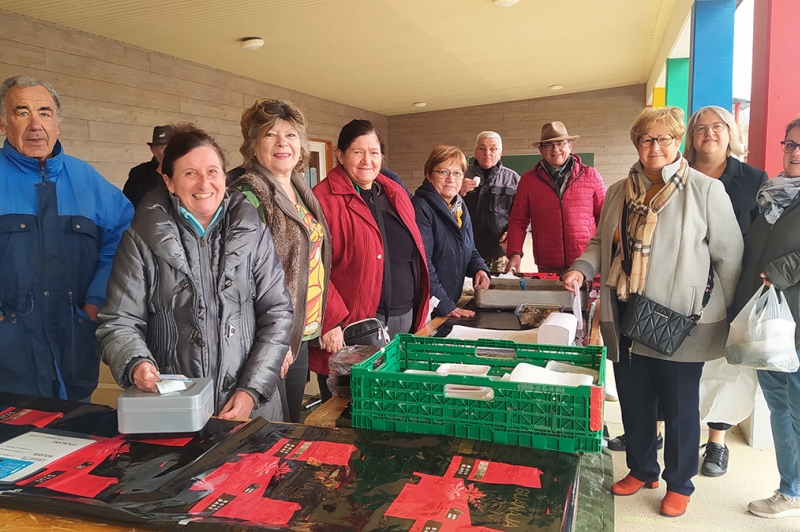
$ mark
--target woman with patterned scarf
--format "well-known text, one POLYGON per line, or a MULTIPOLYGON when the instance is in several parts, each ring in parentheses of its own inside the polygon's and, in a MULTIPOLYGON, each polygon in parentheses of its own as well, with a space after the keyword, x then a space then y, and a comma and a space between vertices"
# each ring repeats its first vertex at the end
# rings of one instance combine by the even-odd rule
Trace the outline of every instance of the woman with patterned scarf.
POLYGON ((423 240, 430 277, 431 295, 440 301, 433 311, 433 316, 473 317, 474 311, 458 308, 456 304, 461 294, 464 280, 467 275, 473 278, 474 287, 478 289, 488 288, 490 284, 489 269, 475 247, 472 225, 468 211, 463 204, 462 198, 458 195, 467 166, 465 157, 461 150, 453 146, 440 145, 434 148, 424 165, 425 181, 417 190, 412 200, 416 213, 416 220, 423 240))
POLYGON ((726 308, 730 305, 741 268, 742 237, 723 184, 691 169, 679 150, 685 130, 682 109, 673 107, 643 110, 631 128, 631 138, 640 158, 631 168, 627 178, 611 186, 607 193, 596 235, 562 278, 567 290, 600 272, 601 278, 600 328, 614 368, 627 443, 626 460, 631 473, 610 488, 618 496, 632 495, 642 488, 657 488, 660 469, 657 460, 656 421, 658 404, 665 418, 663 478, 667 489, 659 513, 674 518, 685 513, 694 486, 691 479, 697 472, 700 435, 699 416, 699 382, 704 362, 722 357, 728 330, 726 308), (698 325, 671 358, 620 334, 620 325, 633 292, 686 316, 701 314, 698 325), (709 286, 709 273, 713 274, 713 288, 704 308, 704 294, 709 286))
MULTIPOLYGON (((800 117, 788 123, 782 144, 784 172, 760 186, 756 200, 760 213, 746 235, 742 275, 736 289, 732 315, 736 315, 762 284, 772 284, 785 295, 795 322, 800 323, 800 128, 800 117)), ((779 487, 771 497, 749 503, 748 510, 759 517, 776 518, 800 515, 800 476, 798 469, 800 460, 800 372, 786 373, 771 371, 758 371, 758 379, 770 411, 770 420, 780 480, 779 487)), ((800 348, 800 326, 795 333, 796 348, 800 348)))

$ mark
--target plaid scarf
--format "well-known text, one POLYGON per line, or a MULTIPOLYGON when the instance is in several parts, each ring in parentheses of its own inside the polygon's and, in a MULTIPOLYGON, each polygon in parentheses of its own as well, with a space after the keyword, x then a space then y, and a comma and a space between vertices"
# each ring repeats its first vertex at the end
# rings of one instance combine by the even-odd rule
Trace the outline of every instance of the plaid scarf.
POLYGON ((767 222, 772 226, 779 219, 785 208, 792 204, 800 191, 800 179, 788 177, 785 172, 781 172, 778 176, 763 183, 758 191, 756 201, 760 212, 764 215, 767 222))
POLYGON ((623 208, 625 212, 625 227, 622 226, 623 217, 621 212, 618 228, 621 237, 617 252, 612 262, 607 284, 616 287, 618 299, 626 302, 630 293, 643 294, 646 281, 653 237, 658 220, 658 215, 685 186, 688 176, 688 162, 682 157, 677 172, 671 176, 664 178, 665 186, 653 197, 648 205, 643 203, 647 190, 643 183, 646 178, 635 165, 631 169, 627 179, 625 196, 623 208))
POLYGON ((455 219, 460 230, 462 226, 463 204, 463 200, 460 195, 456 195, 452 203, 448 204, 448 208, 455 218, 455 219))

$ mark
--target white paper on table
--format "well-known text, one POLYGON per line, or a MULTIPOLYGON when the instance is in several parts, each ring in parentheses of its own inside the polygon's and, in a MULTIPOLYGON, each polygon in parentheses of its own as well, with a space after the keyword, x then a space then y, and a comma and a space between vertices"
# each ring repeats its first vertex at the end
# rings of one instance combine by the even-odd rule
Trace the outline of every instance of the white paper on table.
POLYGON ((95 443, 92 439, 65 436, 37 431, 31 431, 0 444, 0 480, 7 482, 14 482, 29 475, 46 466, 76 451, 95 443))
POLYGON ((551 313, 540 326, 538 332, 538 336, 540 343, 544 344, 570 346, 575 339, 577 327, 577 320, 573 314, 565 313, 551 313))
POLYGON ((538 329, 524 330, 501 330, 478 328, 454 325, 447 337, 468 340, 486 339, 509 340, 521 343, 537 343, 538 339, 538 329))

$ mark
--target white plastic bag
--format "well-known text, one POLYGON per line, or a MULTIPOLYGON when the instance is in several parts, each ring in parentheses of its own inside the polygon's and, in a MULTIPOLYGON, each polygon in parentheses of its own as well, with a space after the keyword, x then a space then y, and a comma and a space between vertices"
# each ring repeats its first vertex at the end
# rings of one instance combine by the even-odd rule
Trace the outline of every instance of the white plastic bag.
POLYGON ((795 329, 796 325, 784 296, 770 285, 765 291, 763 285, 747 303, 731 324, 726 346, 726 358, 729 363, 764 370, 769 370, 789 373, 797 371, 800 365, 795 347, 795 329))
POLYGON ((712 422, 736 425, 748 417, 754 408, 756 391, 758 383, 756 370, 748 367, 732 365, 726 362, 724 357, 704 363, 699 388, 699 405, 701 422, 712 422))

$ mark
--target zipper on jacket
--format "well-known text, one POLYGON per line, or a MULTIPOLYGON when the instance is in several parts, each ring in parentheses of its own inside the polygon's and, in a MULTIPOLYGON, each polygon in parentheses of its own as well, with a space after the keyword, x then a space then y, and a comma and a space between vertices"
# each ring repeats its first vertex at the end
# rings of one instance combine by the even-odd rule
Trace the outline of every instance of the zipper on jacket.
POLYGON ((564 268, 569 268, 570 264, 567 264, 567 253, 566 246, 567 248, 565 225, 564 213, 563 204, 563 198, 559 196, 559 208, 561 216, 562 247, 564 268))
POLYGON ((200 245, 201 247, 205 247, 205 242, 206 244, 205 237, 206 236, 201 236, 200 239, 200 245))

